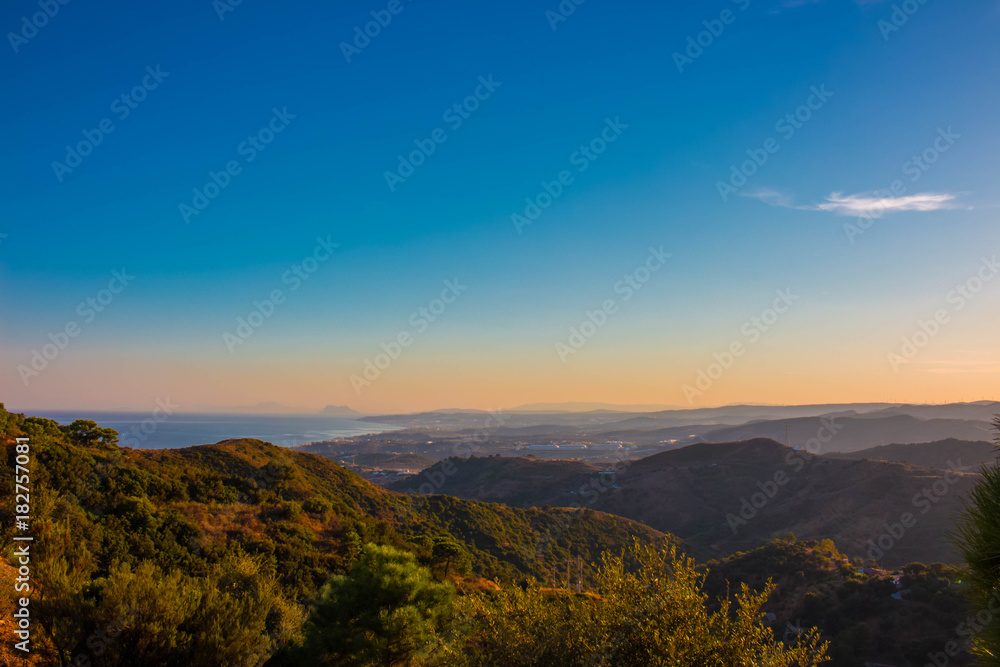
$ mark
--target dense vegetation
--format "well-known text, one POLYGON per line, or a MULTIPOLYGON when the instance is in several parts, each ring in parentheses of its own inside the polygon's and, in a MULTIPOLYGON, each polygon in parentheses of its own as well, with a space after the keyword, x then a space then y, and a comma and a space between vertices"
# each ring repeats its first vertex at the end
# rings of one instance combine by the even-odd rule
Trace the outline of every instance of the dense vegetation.
MULTIPOLYGON (((894 664, 925 664, 928 653, 942 648, 963 616, 958 571, 940 564, 906 566, 899 588, 886 573, 858 571, 873 564, 847 561, 831 543, 779 540, 699 569, 677 553, 678 541, 639 524, 588 509, 516 508, 443 496, 405 496, 373 485, 326 459, 247 439, 176 450, 135 450, 118 446, 116 433, 85 420, 61 427, 55 421, 7 413, 0 404, 0 435, 6 448, 0 482, 4 497, 13 498, 14 437, 25 435, 31 440, 33 631, 31 664, 78 665, 530 665, 812 665, 822 663, 826 640, 835 666, 861 665, 875 657, 894 664)), ((0 569, 0 614, 10 619, 13 571, 5 562, 0 569)), ((13 503, 0 506, 5 545, 11 545, 13 503)), ((0 625, 5 647, 0 662, 17 665, 23 656, 10 653, 9 626, 0 625)))
MULTIPOLYGON (((917 667, 935 662, 929 657, 942 652, 949 643, 966 644, 958 630, 968 614, 963 571, 941 563, 927 565, 916 563, 905 566, 896 574, 877 569, 874 562, 848 558, 837 550, 832 541, 800 541, 792 537, 776 540, 751 552, 736 554, 722 561, 711 561, 706 564, 706 591, 715 596, 724 595, 731 582, 744 582, 754 591, 764 590, 770 580, 775 589, 762 609, 774 615, 773 626, 777 634, 788 638, 797 635, 802 628, 820 628, 824 638, 830 640, 831 667, 861 667, 867 662, 917 667)), ((948 664, 954 667, 969 664, 969 655, 948 656, 948 664)))
MULTIPOLYGON (((579 557, 589 563, 635 536, 647 544, 663 536, 641 525, 597 512, 524 510, 439 496, 409 497, 376 487, 323 457, 291 451, 258 441, 240 440, 176 450, 136 450, 118 447, 116 432, 83 420, 64 427, 51 420, 8 413, 0 407, 0 434, 5 444, 0 489, 4 498, 14 498, 15 437, 27 436, 31 446, 31 532, 35 537, 32 579, 36 587, 32 602, 38 618, 32 646, 44 664, 67 664, 82 655, 81 665, 253 664, 296 638, 315 595, 332 577, 348 573, 366 544, 387 545, 416 555, 422 565, 466 588, 484 579, 508 582, 546 580, 555 564, 579 557)), ((0 517, 5 545, 11 545, 14 504, 2 503, 0 517)), ((1 604, 10 609, 13 584, 5 567, 1 604)))

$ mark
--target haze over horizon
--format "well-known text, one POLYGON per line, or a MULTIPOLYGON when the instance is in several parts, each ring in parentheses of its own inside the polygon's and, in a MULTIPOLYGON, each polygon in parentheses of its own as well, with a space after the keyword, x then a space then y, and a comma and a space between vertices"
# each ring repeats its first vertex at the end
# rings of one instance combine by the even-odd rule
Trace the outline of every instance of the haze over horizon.
MULTIPOLYGON (((205 0, 149 5, 113 0, 99 9, 71 2, 13 53, 0 76, 19 101, 0 110, 4 213, 0 225, 0 382, 8 409, 150 410, 166 397, 183 407, 252 405, 272 401, 291 406, 347 405, 367 414, 573 401, 688 406, 877 402, 947 403, 996 397, 1000 368, 995 217, 1000 142, 997 121, 998 3, 927 3, 892 28, 893 1, 729 1, 708 5, 583 3, 564 20, 551 18, 558 3, 408 3, 362 47, 349 47, 378 5, 306 3, 311 20, 282 7, 244 2, 221 15, 205 0), (114 127, 77 163, 67 154, 108 118, 114 127)), ((0 8, 0 24, 16 31, 31 4, 0 8)))

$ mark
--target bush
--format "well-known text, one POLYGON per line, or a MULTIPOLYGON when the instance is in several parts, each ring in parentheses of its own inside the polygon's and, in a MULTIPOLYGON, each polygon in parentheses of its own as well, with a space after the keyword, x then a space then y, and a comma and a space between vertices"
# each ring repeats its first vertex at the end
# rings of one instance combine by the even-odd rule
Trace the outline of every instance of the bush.
POLYGON ((323 516, 329 513, 333 510, 332 504, 326 499, 320 496, 314 496, 304 501, 301 508, 306 512, 323 516))
POLYGON ((670 665, 700 667, 707 665, 754 665, 758 667, 810 667, 824 662, 826 646, 820 646, 816 629, 803 634, 792 649, 775 642, 773 632, 764 624, 761 609, 774 587, 769 584, 761 594, 752 594, 745 585, 734 606, 726 599, 718 611, 709 613, 702 588, 703 579, 695 570, 693 561, 678 557, 675 548, 664 549, 636 544, 625 559, 605 554, 598 578, 598 596, 544 591, 536 587, 503 589, 498 593, 471 596, 460 605, 463 614, 474 632, 469 636, 465 660, 468 666, 507 665, 513 667, 543 664, 555 667, 582 665, 608 665, 623 666, 670 665), (634 561, 638 572, 627 566, 627 561, 634 561))
POLYGON ((293 501, 289 501, 281 503, 280 514, 281 517, 288 520, 294 520, 298 518, 304 508, 300 503, 293 501))

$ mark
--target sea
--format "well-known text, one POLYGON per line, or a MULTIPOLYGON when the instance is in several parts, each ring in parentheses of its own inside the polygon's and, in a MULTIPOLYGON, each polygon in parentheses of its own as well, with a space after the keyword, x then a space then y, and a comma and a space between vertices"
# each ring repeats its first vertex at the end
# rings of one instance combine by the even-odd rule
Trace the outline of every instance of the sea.
POLYGON ((142 449, 175 448, 214 443, 231 438, 255 438, 280 446, 289 447, 307 443, 357 435, 379 433, 399 429, 399 426, 315 415, 201 414, 185 414, 155 415, 163 420, 158 422, 151 412, 31 411, 33 415, 55 420, 60 424, 68 424, 77 419, 88 419, 96 422, 102 427, 115 429, 119 434, 119 445, 142 449))

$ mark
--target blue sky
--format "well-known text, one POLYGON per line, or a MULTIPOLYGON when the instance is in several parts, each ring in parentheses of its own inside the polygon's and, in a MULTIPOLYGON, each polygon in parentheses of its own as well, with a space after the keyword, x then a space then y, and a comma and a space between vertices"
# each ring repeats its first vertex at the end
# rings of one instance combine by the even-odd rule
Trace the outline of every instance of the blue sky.
POLYGON ((370 411, 511 405, 535 400, 686 403, 684 389, 783 288, 802 295, 796 306, 695 403, 978 399, 1000 369, 990 338, 1000 287, 987 286, 902 368, 886 359, 996 248, 998 3, 925 3, 892 32, 893 2, 717 2, 697 4, 587 1, 552 26, 559 3, 400 1, 390 22, 347 62, 343 46, 389 2, 243 2, 220 15, 220 3, 201 0, 170 3, 68 3, 25 40, 22 19, 41 11, 37 2, 9 2, 0 12, 7 43, 1 77, 10 102, 3 107, 0 242, 0 374, 5 400, 14 407, 136 408, 167 394, 193 408, 274 401, 310 407, 346 402, 370 411), (630 273, 661 244, 673 257, 584 346, 562 359, 557 346, 630 273), (351 384, 384 342, 414 328, 408 318, 456 278, 469 288, 369 385, 351 384), (849 239, 852 205, 900 178, 907 187, 862 234, 849 239), (231 352, 223 336, 276 288, 288 296, 267 322, 231 352), (391 191, 384 175, 439 127, 448 136, 415 172, 391 191), (510 219, 565 169, 574 180, 532 224, 518 231, 510 219), (717 185, 772 137, 779 147, 736 194, 722 201, 717 185), (241 170, 206 208, 186 222, 179 208, 234 159, 241 170), (91 323, 82 321, 76 306, 97 294, 122 267, 137 276, 91 323), (316 248, 319 237, 341 246, 294 292, 281 276, 316 248), (80 320, 81 332, 35 376, 19 371, 68 322, 80 320), (71 173, 52 168, 104 118, 115 127, 71 173), (267 126, 275 109, 295 116, 250 163, 238 146, 267 126), (572 155, 601 134, 608 118, 628 127, 580 173, 572 155), (914 181, 904 165, 949 130, 959 137, 914 181), (813 86, 832 93, 789 138, 775 123, 808 102, 813 86), (475 92, 481 76, 499 83, 454 130, 443 114, 475 92), (167 75, 122 119, 120 98, 158 67, 167 75), (679 72, 675 56, 709 27, 722 31, 679 72), (911 210, 929 192, 930 210, 911 210))

